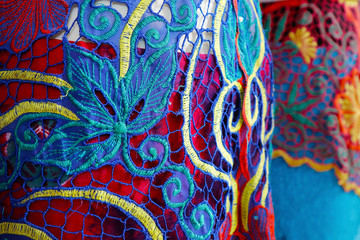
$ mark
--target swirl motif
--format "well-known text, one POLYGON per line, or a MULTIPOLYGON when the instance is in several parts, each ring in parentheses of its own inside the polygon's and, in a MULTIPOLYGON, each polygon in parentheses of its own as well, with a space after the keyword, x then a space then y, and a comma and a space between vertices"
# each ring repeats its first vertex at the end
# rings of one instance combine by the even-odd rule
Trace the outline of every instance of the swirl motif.
MULTIPOLYGON (((191 11, 191 8, 185 3, 178 8, 174 7, 176 5, 176 1, 172 1, 170 5, 171 13, 176 23, 182 24, 179 26, 173 23, 167 23, 162 17, 156 16, 149 16, 141 20, 141 18, 151 2, 151 0, 141 0, 125 26, 120 38, 120 68, 119 79, 124 78, 128 71, 131 65, 135 65, 135 56, 130 54, 131 50, 136 52, 137 48, 136 43, 139 38, 145 35, 146 43, 151 47, 155 49, 161 49, 168 45, 169 41, 169 32, 183 32, 193 28, 195 24, 196 15, 195 11, 191 11), (159 34, 159 22, 163 23, 166 30, 166 34, 159 34), (140 35, 142 29, 146 29, 149 28, 145 34, 140 35), (150 23, 157 23, 154 28, 150 28, 150 23), (178 18, 177 8, 182 18, 178 18), (160 36, 164 37, 160 41, 160 36)), ((193 0, 189 0, 193 10, 196 8, 193 0)))
POLYGON ((190 173, 188 169, 182 166, 170 166, 165 169, 172 170, 175 174, 179 174, 183 175, 186 180, 186 186, 180 179, 180 177, 172 177, 164 184, 163 193, 166 204, 173 208, 179 208, 179 217, 181 226, 185 230, 187 235, 192 239, 205 239, 209 237, 211 233, 214 222, 214 215, 213 211, 210 206, 206 203, 202 203, 197 206, 193 208, 190 216, 190 227, 185 219, 185 212, 194 192, 194 183, 190 173), (186 193, 186 196, 180 196, 184 199, 178 201, 180 193, 186 193), (203 227, 206 232, 200 231, 203 227), (171 186, 175 186, 175 188, 171 190, 171 186), (168 191, 172 194, 169 196, 168 191))
MULTIPOLYGON (((20 201, 15 207, 29 209, 41 200, 50 204, 57 201, 71 202, 71 208, 65 214, 67 224, 76 201, 103 205, 108 211, 105 217, 99 219, 105 223, 112 210, 119 210, 144 228, 144 236, 156 239, 160 239, 184 232, 187 238, 202 239, 215 238, 225 214, 231 217, 230 235, 243 228, 237 223, 239 215, 248 214, 251 205, 249 200, 258 186, 262 183, 261 204, 265 206, 269 189, 267 179, 268 165, 266 153, 262 153, 256 173, 245 187, 246 194, 238 195, 246 181, 239 180, 240 170, 238 159, 239 153, 248 153, 245 144, 240 147, 238 141, 251 136, 251 129, 261 120, 261 151, 268 147, 268 140, 271 134, 267 104, 260 104, 268 99, 257 72, 264 57, 264 33, 258 34, 259 20, 257 14, 255 29, 249 29, 251 41, 245 43, 252 46, 251 56, 245 69, 235 49, 238 31, 244 31, 239 28, 236 3, 227 0, 213 1, 215 13, 210 9, 203 15, 204 1, 164 1, 163 6, 170 5, 171 21, 150 9, 151 0, 139 0, 137 5, 128 3, 130 15, 123 20, 116 10, 105 6, 94 6, 94 0, 73 1, 80 5, 79 16, 80 35, 96 42, 97 47, 90 49, 81 41, 74 43, 65 40, 62 44, 64 51, 65 80, 60 81, 53 76, 37 81, 52 84, 56 81, 60 87, 68 90, 64 99, 53 100, 61 102, 63 108, 50 104, 43 111, 31 112, 13 121, 17 126, 13 135, 17 146, 15 159, 24 166, 17 177, 24 180, 25 194, 11 200, 20 201), (192 118, 194 102, 198 96, 191 91, 198 83, 205 86, 206 77, 201 78, 196 68, 205 62, 213 73, 208 77, 215 90, 204 91, 205 107, 209 119, 204 120, 207 134, 205 143, 214 154, 208 158, 207 153, 198 149, 198 144, 192 132, 192 118), (46 118, 57 122, 48 137, 43 140, 31 127, 31 123, 40 121, 46 118), (119 59, 109 58, 103 53, 108 45, 119 47, 119 59), (243 88, 250 73, 248 89, 260 89, 260 95, 254 96, 243 88), (240 109, 227 99, 237 100, 254 111, 240 109), (193 43, 193 52, 189 54, 182 48, 181 43, 193 43), (173 141, 182 138, 184 145, 175 150, 173 141), (214 18, 213 27, 198 26, 209 21, 209 17, 214 18), (45 172, 56 168, 54 177, 49 179, 45 172), (208 59, 204 60, 202 52, 209 45, 208 59), (146 49, 138 49, 139 40, 144 40, 146 49), (198 39, 191 41, 189 36, 196 32, 198 39), (122 172, 126 172, 125 181, 119 179, 122 172), (167 212, 175 215, 171 224, 167 212), (111 177, 109 181, 97 179, 101 174, 101 178, 111 177), (179 119, 183 120, 175 126, 170 125, 179 119), (55 185, 47 185, 43 183, 52 181, 55 185), (208 39, 209 32, 214 34, 212 39, 208 39), (183 156, 178 157, 170 158, 170 154, 183 156), (228 32, 226 26, 234 26, 228 32), (241 199, 241 211, 237 206, 241 199), (267 181, 260 183, 261 176, 267 181), (87 184, 78 183, 89 179, 87 184), (30 187, 29 181, 37 182, 30 187), (165 216, 166 226, 161 222, 165 216), (241 102, 246 94, 247 101, 241 102), (176 101, 172 94, 178 94, 176 101), (200 187, 204 180, 205 187, 200 187), (33 166, 36 171, 31 172, 33 166)), ((51 224, 49 212, 60 209, 55 206, 43 210, 45 222, 44 229, 51 224)), ((85 221, 89 221, 103 209, 99 207, 99 211, 84 209, 85 221)), ((256 7, 243 0, 246 5, 246 14, 257 13, 256 7)), ((98 224, 101 237, 108 233, 104 224, 98 224)), ((121 234, 125 236, 133 226, 125 221, 126 228, 121 234)), ((36 225, 35 221, 27 219, 31 214, 23 215, 25 222, 36 225)), ((61 224, 61 234, 68 234, 66 226, 61 224)), ((87 235, 85 226, 78 235, 87 235)), ((244 229, 250 225, 242 219, 244 229)))
POLYGON ((162 156, 160 156, 160 163, 154 168, 148 169, 137 167, 133 162, 129 154, 129 150, 127 144, 124 144, 123 149, 123 155, 125 163, 131 172, 133 172, 141 176, 150 176, 154 174, 162 169, 169 155, 169 149, 168 144, 166 140, 159 137, 151 136, 144 140, 139 148, 138 152, 144 161, 153 161, 157 159, 162 152, 162 156), (162 147, 161 153, 157 148, 153 147, 149 148, 148 152, 146 154, 143 148, 156 145, 157 142, 157 145, 162 147))
POLYGON ((119 30, 121 21, 121 15, 116 11, 110 7, 105 6, 89 7, 92 1, 93 0, 85 0, 80 7, 79 18, 80 28, 83 33, 87 36, 93 39, 98 40, 106 40, 110 38, 119 30), (91 11, 88 10, 91 9, 91 11))

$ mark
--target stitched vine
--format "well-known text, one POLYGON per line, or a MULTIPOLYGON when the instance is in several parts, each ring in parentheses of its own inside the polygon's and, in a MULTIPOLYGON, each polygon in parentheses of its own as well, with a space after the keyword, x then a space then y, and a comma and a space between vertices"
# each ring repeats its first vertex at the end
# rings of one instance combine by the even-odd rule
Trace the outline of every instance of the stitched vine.
POLYGON ((205 239, 209 237, 212 231, 212 226, 214 226, 214 214, 212 210, 207 203, 201 203, 200 205, 196 206, 193 210, 191 214, 190 222, 191 222, 193 228, 197 230, 201 228, 205 225, 205 215, 201 213, 200 217, 197 217, 196 214, 198 211, 202 211, 206 213, 208 216, 209 221, 210 219, 209 227, 208 231, 204 234, 200 235, 195 233, 194 232, 188 225, 185 225, 184 215, 186 210, 186 207, 184 206, 181 208, 179 217, 182 224, 181 224, 183 228, 191 239, 205 239))
MULTIPOLYGON (((19 170, 21 166, 24 161, 29 160, 28 157, 29 152, 33 151, 39 148, 39 140, 36 135, 29 127, 29 123, 35 119, 48 118, 61 119, 65 120, 67 118, 57 114, 45 113, 33 113, 24 116, 19 120, 12 135, 16 144, 14 146, 15 149, 13 150, 14 154, 10 156, 8 161, 5 160, 3 155, 0 155, 1 161, 6 164, 2 164, 2 167, 7 167, 7 162, 11 163, 12 167, 12 172, 8 177, 8 173, 1 168, 0 173, 0 178, 4 178, 1 180, 0 189, 5 188, 10 185, 19 174, 19 170), (6 180, 3 179, 6 178, 6 180)), ((60 139, 66 135, 63 134, 57 137, 60 139)))
MULTIPOLYGON (((250 115, 264 116, 265 104, 271 97, 271 92, 261 92, 253 83, 248 93, 249 119, 255 121, 250 125, 242 120, 244 89, 248 77, 235 44, 242 44, 241 52, 248 62, 247 70, 263 80, 259 85, 271 90, 271 69, 265 64, 261 66, 263 51, 256 52, 258 47, 264 49, 263 40, 257 33, 259 24, 252 26, 259 8, 247 0, 241 0, 239 17, 237 1, 219 0, 210 2, 198 0, 135 1, 111 0, 109 7, 96 5, 100 1, 90 0, 67 0, 69 6, 79 5, 79 15, 71 27, 72 33, 77 22, 80 28, 80 37, 73 43, 72 34, 65 33, 62 41, 49 38, 34 42, 29 52, 6 56, 0 62, 1 67, 15 70, 12 76, 28 75, 28 71, 23 72, 17 69, 31 69, 37 73, 21 80, 20 87, 10 87, 16 80, 6 78, 5 88, 0 84, 0 93, 7 91, 6 101, 0 94, 0 102, 15 100, 11 109, 0 108, 1 118, 12 120, 0 123, 0 147, 8 152, 6 156, 1 150, 0 180, 2 184, 4 173, 15 165, 14 175, 1 193, 6 195, 0 200, 1 216, 7 221, 25 223, 18 226, 17 235, 27 232, 32 235, 34 230, 22 226, 28 225, 45 232, 51 237, 61 239, 83 238, 170 239, 184 238, 195 239, 220 239, 243 233, 252 235, 253 228, 252 221, 241 223, 239 217, 253 218, 253 209, 260 204, 268 209, 268 155, 264 156, 267 150, 271 121, 271 112, 259 121, 250 115), (26 99, 17 100, 25 84, 37 79, 26 99), (51 99, 54 89, 49 88, 48 84, 60 88, 67 83, 66 95, 51 99), (55 123, 44 136, 39 133, 47 120, 55 123), (126 17, 122 17, 113 6, 128 6, 126 17), (56 75, 42 79, 40 72, 49 70, 56 75), (220 236, 220 228, 232 226, 227 235, 220 236), (254 179, 248 185, 246 194, 241 193, 250 177, 254 179), (3 138, 5 131, 11 131, 11 137, 3 138), (60 60, 53 64, 53 55, 58 55, 60 60), (39 93, 39 88, 46 86, 46 91, 39 93), (45 69, 32 69, 43 64, 45 69), (257 164, 250 167, 243 162, 257 164), (261 196, 256 203, 252 198, 261 196), (44 92, 46 97, 37 97, 44 92), (83 37, 94 42, 83 41, 83 37), (117 53, 108 55, 109 50, 117 53), (5 144, 14 145, 14 149, 5 144)), ((269 232, 268 214, 262 214, 256 220, 261 226, 260 232, 269 232)), ((60 18, 51 35, 60 30, 60 18)), ((64 0, 47 0, 55 6, 64 0)), ((7 224, 4 233, 16 228, 7 224)), ((10 41, 3 47, 10 49, 10 41)))
POLYGON ((179 1, 175 0, 171 0, 170 5, 170 6, 175 22, 179 23, 185 26, 188 25, 186 28, 189 29, 193 28, 195 23, 196 16, 191 16, 191 14, 196 8, 194 1, 190 1, 191 8, 186 4, 182 4, 180 7, 175 4, 179 1), (179 18, 179 15, 180 15, 181 18, 179 18))
POLYGON ((14 155, 10 156, 8 161, 4 160, 2 155, 0 155, 1 159, 3 163, 0 170, 0 178, 4 178, 1 180, 0 189, 7 188, 5 187, 9 186, 18 175, 20 171, 19 170, 24 161, 29 160, 27 156, 27 151, 32 151, 39 147, 39 140, 36 135, 33 131, 29 129, 29 122, 34 121, 34 119, 48 118, 67 119, 67 118, 60 116, 56 114, 44 113, 38 114, 29 114, 21 118, 18 122, 12 135, 16 144, 14 144, 14 155), (2 167, 6 167, 9 162, 12 167, 12 173, 8 176, 6 171, 2 167), (3 179, 6 178, 6 180, 3 179))

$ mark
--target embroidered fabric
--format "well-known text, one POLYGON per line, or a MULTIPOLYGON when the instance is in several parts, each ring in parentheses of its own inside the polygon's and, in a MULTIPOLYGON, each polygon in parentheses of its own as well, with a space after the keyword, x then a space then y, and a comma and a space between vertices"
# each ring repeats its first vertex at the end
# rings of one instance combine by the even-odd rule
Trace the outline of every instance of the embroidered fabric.
POLYGON ((353 190, 360 197, 360 175, 359 104, 359 46, 359 21, 360 13, 358 1, 347 0, 339 1, 305 1, 299 0, 267 4, 263 4, 263 21, 272 51, 274 59, 276 111, 276 126, 274 132, 274 149, 273 158, 283 158, 290 166, 297 167, 305 164, 317 171, 327 171, 334 170, 340 184, 347 191, 353 190))
POLYGON ((19 1, 0 1, 0 146, 1 150, 0 181, 0 238, 65 239, 274 239, 273 214, 268 172, 273 125, 272 60, 262 29, 259 3, 247 0, 221 1, 192 0, 166 1, 141 0, 137 1, 45 0, 19 1))

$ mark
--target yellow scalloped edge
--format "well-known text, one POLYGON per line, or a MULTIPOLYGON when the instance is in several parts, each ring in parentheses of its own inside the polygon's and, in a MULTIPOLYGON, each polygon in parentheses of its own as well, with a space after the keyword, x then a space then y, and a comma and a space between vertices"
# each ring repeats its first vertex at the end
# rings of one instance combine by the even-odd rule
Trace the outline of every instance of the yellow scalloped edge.
POLYGON ((360 197, 360 186, 357 185, 353 182, 348 182, 349 177, 348 173, 346 173, 340 170, 338 166, 334 163, 324 164, 320 164, 315 162, 311 159, 306 157, 300 158, 294 158, 289 155, 286 151, 279 149, 277 149, 273 151, 272 158, 282 157, 287 164, 291 167, 299 167, 305 164, 314 170, 318 172, 324 172, 332 170, 334 170, 336 176, 338 180, 338 184, 343 187, 343 188, 346 192, 353 191, 360 197))

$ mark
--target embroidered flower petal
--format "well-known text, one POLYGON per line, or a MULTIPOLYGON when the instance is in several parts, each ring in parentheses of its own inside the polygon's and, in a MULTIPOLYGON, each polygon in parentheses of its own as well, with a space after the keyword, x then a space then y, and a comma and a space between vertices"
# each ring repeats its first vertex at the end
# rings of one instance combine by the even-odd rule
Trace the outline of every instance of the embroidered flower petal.
POLYGON ((68 10, 68 5, 62 0, 47 0, 43 10, 44 12, 41 16, 41 24, 40 28, 42 33, 49 34, 52 32, 57 30, 63 27, 68 10))
POLYGON ((30 0, 24 1, 10 0, 8 1, 0 1, 0 45, 4 45, 11 40, 11 49, 15 52, 20 52, 28 48, 31 43, 39 34, 39 29, 40 27, 41 33, 48 34, 60 29, 64 25, 66 16, 68 11, 68 4, 62 0, 30 0))

